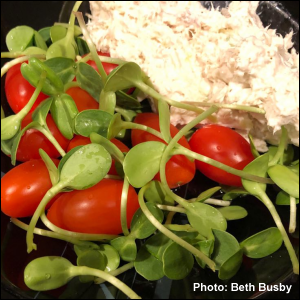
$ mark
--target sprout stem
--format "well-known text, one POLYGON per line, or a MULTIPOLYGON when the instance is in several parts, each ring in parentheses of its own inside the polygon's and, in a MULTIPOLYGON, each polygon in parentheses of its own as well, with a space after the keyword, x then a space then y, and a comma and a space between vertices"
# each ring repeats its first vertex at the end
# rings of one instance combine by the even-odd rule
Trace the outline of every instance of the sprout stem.
POLYGON ((121 201, 121 224, 122 230, 124 235, 127 236, 129 235, 129 232, 127 224, 127 206, 129 187, 129 181, 128 181, 125 176, 124 180, 122 192, 121 201))
POLYGON ((99 241, 111 240, 116 238, 120 236, 115 235, 97 234, 91 234, 79 233, 65 230, 58 227, 49 221, 44 212, 41 216, 41 219, 45 226, 54 232, 63 235, 83 241, 99 241))
MULTIPOLYGON (((57 233, 51 231, 45 230, 39 228, 35 228, 34 230, 34 234, 55 239, 63 240, 64 241, 69 242, 75 245, 85 245, 85 243, 84 242, 74 238, 57 233)), ((26 224, 15 218, 11 218, 11 222, 18 227, 26 231, 28 231, 29 226, 26 224)))
POLYGON ((91 38, 81 12, 78 12, 74 14, 77 17, 79 25, 82 31, 84 37, 87 43, 91 53, 92 57, 96 64, 99 72, 104 83, 107 78, 107 75, 102 64, 100 59, 99 58, 96 48, 91 38))
POLYGON ((186 209, 178 207, 163 205, 158 204, 157 206, 159 209, 171 212, 176 212, 185 214, 186 213, 186 209))
POLYGON ((290 197, 290 224, 289 231, 290 233, 294 233, 296 229, 297 219, 297 209, 296 198, 291 196, 290 197))
POLYGON ((276 153, 272 160, 269 163, 269 167, 276 165, 279 161, 283 158, 284 152, 285 151, 288 140, 288 134, 286 129, 283 125, 282 127, 282 132, 280 142, 276 153))
POLYGON ((184 155, 191 158, 201 161, 225 171, 231 174, 241 177, 241 178, 261 183, 270 184, 274 184, 274 183, 270 178, 266 178, 250 174, 241 170, 236 169, 226 165, 222 163, 192 151, 186 148, 182 147, 180 147, 180 148, 173 151, 173 155, 184 155))
MULTIPOLYGON (((115 270, 108 272, 108 274, 109 274, 116 277, 117 276, 118 276, 131 269, 134 267, 134 263, 132 262, 130 263, 129 263, 115 270)), ((94 281, 95 284, 102 284, 106 282, 106 280, 99 278, 94 281)))
POLYGON ((58 194, 62 191, 65 186, 60 183, 58 183, 58 184, 52 187, 46 194, 40 203, 35 212, 31 220, 28 228, 26 237, 27 247, 27 252, 31 254, 32 250, 37 250, 37 248, 36 243, 35 245, 33 241, 34 235, 34 230, 38 220, 44 211, 48 203, 58 194))
POLYGON ((99 270, 86 267, 74 267, 75 268, 71 271, 76 275, 74 276, 83 276, 88 275, 98 277, 110 283, 116 287, 120 290, 131 299, 142 299, 136 293, 121 281, 117 278, 106 272, 99 270))
POLYGON ((231 201, 217 200, 219 199, 216 199, 210 198, 206 200, 202 203, 218 206, 221 206, 226 207, 231 205, 231 201))
POLYGON ((269 198, 266 193, 262 190, 258 190, 260 199, 266 206, 269 210, 277 226, 280 231, 287 249, 290 256, 293 267, 294 273, 298 275, 299 275, 299 261, 292 244, 286 231, 283 225, 279 215, 273 203, 269 198))
POLYGON ((202 260, 214 271, 215 271, 215 263, 205 255, 197 249, 176 235, 169 230, 158 221, 157 220, 151 213, 147 207, 144 201, 144 195, 145 191, 149 188, 149 184, 148 184, 141 189, 138 196, 141 209, 149 221, 161 232, 176 243, 178 244, 189 251, 194 255, 202 260))

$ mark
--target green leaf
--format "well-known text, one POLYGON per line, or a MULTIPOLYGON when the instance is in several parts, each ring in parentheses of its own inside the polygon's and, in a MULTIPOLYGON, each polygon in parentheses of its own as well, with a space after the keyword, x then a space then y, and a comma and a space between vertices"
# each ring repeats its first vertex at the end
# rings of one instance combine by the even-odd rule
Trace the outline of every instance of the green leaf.
MULTIPOLYGON (((104 271, 106 267, 107 263, 107 259, 100 251, 96 250, 90 250, 84 252, 80 255, 78 256, 77 261, 77 265, 79 266, 83 266, 104 271)), ((82 283, 93 282, 95 278, 94 276, 80 276, 80 280, 82 283)))
POLYGON ((43 149, 39 149, 39 153, 46 166, 48 170, 52 185, 54 186, 55 185, 59 182, 59 173, 57 168, 54 162, 53 161, 43 149))
POLYGON ((83 56, 91 52, 90 51, 90 50, 86 42, 86 41, 81 38, 78 38, 78 36, 75 40, 77 44, 80 57, 81 56, 83 56))
MULTIPOLYGON (((244 172, 246 172, 250 174, 262 177, 267 177, 267 173, 269 160, 269 154, 267 153, 257 158, 251 162, 244 168, 244 172)), ((258 183, 250 180, 242 179, 242 184, 246 191, 255 196, 260 196, 261 192, 262 191, 266 191, 266 189, 267 185, 262 183, 258 183)))
POLYGON ((39 32, 35 31, 34 36, 34 42, 37 47, 46 51, 48 48, 48 47, 42 36, 41 36, 39 32))
POLYGON ((76 55, 78 54, 78 50, 77 45, 74 39, 74 37, 70 42, 67 36, 65 38, 58 40, 51 45, 47 51, 46 58, 48 60, 52 58, 61 57, 67 58, 71 59, 75 61, 76 55))
POLYGON ((169 278, 173 280, 180 280, 186 277, 191 271, 193 267, 194 263, 194 258, 192 254, 187 250, 176 243, 172 243, 172 244, 168 246, 163 255, 163 270, 165 275, 169 278))
POLYGON ((145 192, 144 196, 147 201, 152 203, 159 204, 169 205, 173 206, 175 202, 174 201, 174 200, 167 195, 160 182, 158 181, 151 181, 149 185, 149 187, 145 192))
POLYGON ((162 260, 164 252, 166 249, 173 241, 168 238, 167 236, 160 232, 158 232, 158 233, 148 239, 144 245, 144 246, 148 252, 159 260, 162 260))
POLYGON ((295 173, 298 177, 299 175, 299 159, 298 161, 293 163, 289 166, 288 165, 288 169, 295 173))
POLYGON ((11 140, 11 139, 15 137, 18 132, 20 131, 21 123, 20 117, 17 115, 11 115, 13 116, 9 116, 3 119, 1 119, 1 141, 11 140))
POLYGON ((23 50, 22 55, 46 55, 46 51, 40 48, 36 47, 29 47, 24 51, 23 50))
POLYGON ((139 251, 135 260, 134 265, 136 272, 142 276, 147 280, 151 281, 155 281, 160 279, 165 276, 164 275, 163 269, 163 265, 162 261, 158 259, 154 256, 150 254, 147 250, 145 246, 143 246, 139 251))
POLYGON ((241 188, 232 188, 223 195, 222 199, 225 201, 230 201, 236 199, 238 197, 246 195, 250 195, 249 194, 245 189, 241 188))
POLYGON ((77 67, 76 74, 76 78, 78 83, 80 87, 81 88, 87 92, 88 92, 98 103, 100 99, 100 95, 103 87, 103 83, 101 77, 97 71, 92 67, 86 63, 80 62, 77 67))
POLYGON ((292 171, 287 167, 282 165, 276 165, 274 166, 273 166, 268 169, 268 173, 271 179, 284 191, 290 195, 296 198, 299 198, 299 176, 292 171))
POLYGON ((248 216, 248 213, 246 209, 240 206, 228 206, 230 207, 225 207, 219 208, 219 210, 226 219, 227 220, 237 220, 242 219, 248 216))
POLYGON ((255 158, 259 157, 260 155, 255 146, 252 135, 250 133, 248 136, 249 138, 251 150, 252 153, 255 158))
POLYGON ((63 84, 70 82, 75 78, 76 70, 77 65, 76 64, 72 59, 60 57, 56 57, 45 61, 45 65, 55 72, 56 75, 62 80, 63 84))
MULTIPOLYGON (((293 160, 294 156, 294 149, 293 145, 288 145, 286 150, 285 150, 283 155, 283 159, 282 163, 285 165, 289 165, 293 160)), ((278 147, 276 146, 270 146, 269 149, 268 154, 269 152, 269 161, 273 161, 272 160, 276 154, 278 150, 278 147)))
POLYGON ((101 109, 111 114, 112 115, 114 114, 116 106, 116 94, 113 92, 106 92, 103 90, 102 89, 100 96, 100 104, 101 109))
POLYGON ((189 204, 189 208, 186 213, 189 221, 192 226, 199 231, 199 233, 209 239, 213 238, 212 233, 212 229, 226 230, 227 226, 227 222, 219 210, 209 205, 197 202, 195 203, 189 204))
POLYGON ((30 262, 25 269, 24 274, 24 280, 26 285, 31 289, 37 291, 46 291, 55 289, 63 286, 69 282, 74 276, 73 276, 71 271, 74 266, 66 259, 61 257, 49 257, 44 257, 38 258, 30 262))
POLYGON ((77 151, 84 146, 78 146, 74 148, 69 151, 60 161, 58 168, 59 173, 61 173, 61 171, 64 165, 71 156, 77 151))
POLYGON ((248 257, 256 259, 262 258, 270 255, 277 251, 282 245, 283 239, 281 234, 278 228, 270 228, 254 235, 243 241, 240 245, 244 252, 244 254, 248 257))
POLYGON ((68 188, 78 190, 82 190, 87 189, 95 185, 101 181, 107 174, 111 166, 112 160, 110 155, 105 148, 100 145, 96 144, 89 144, 81 148, 74 152, 64 164, 61 170, 60 177, 60 181, 66 183, 68 188))
POLYGON ((129 95, 126 93, 122 91, 117 91, 116 94, 116 104, 121 107, 128 109, 138 109, 142 108, 142 106, 138 100, 131 95, 129 95))
POLYGON ((74 124, 75 129, 76 133, 82 136, 89 137, 92 133, 96 133, 104 137, 107 137, 108 128, 110 124, 112 117, 109 113, 103 111, 97 110, 85 110, 78 114, 75 119, 74 124))
POLYGON ((222 265, 233 255, 238 251, 240 250, 240 246, 238 242, 235 237, 228 233, 224 231, 218 230, 213 230, 213 231, 215 238, 214 250, 212 255, 212 259, 216 264, 216 269, 219 270, 222 265))
MULTIPOLYGON (((131 222, 131 226, 130 227, 131 231, 131 235, 138 239, 145 239, 152 235, 157 229, 148 219, 144 214, 141 209, 138 209, 136 213, 135 213, 131 222)), ((146 205, 149 210, 154 217, 155 217, 161 224, 164 218, 163 212, 155 205, 155 204, 147 202, 146 205)))
POLYGON ((46 43, 48 45, 52 44, 51 43, 51 39, 50 34, 51 27, 46 27, 44 28, 43 28, 38 31, 40 35, 46 43))
POLYGON ((218 186, 216 187, 214 187, 207 190, 203 192, 197 197, 196 202, 203 202, 209 198, 210 198, 217 192, 222 188, 218 186))
POLYGON ((112 71, 109 75, 106 81, 104 88, 105 92, 115 92, 119 90, 126 90, 130 88, 135 86, 136 83, 144 81, 142 79, 142 73, 141 68, 135 63, 129 62, 122 65, 121 65, 112 71))
POLYGON ((160 142, 146 142, 137 145, 130 150, 126 156, 124 162, 124 170, 127 178, 131 185, 136 188, 140 188, 144 186, 153 179, 155 175, 159 172, 160 162, 163 152, 167 146, 160 142))
POLYGON ((42 126, 46 128, 47 128, 47 126, 46 119, 50 110, 53 100, 53 98, 48 98, 39 104, 39 105, 35 110, 32 115, 32 120, 36 122, 42 126))
POLYGON ((60 78, 56 75, 54 71, 47 66, 46 64, 39 60, 35 58, 31 58, 28 60, 28 64, 24 63, 22 64, 21 68, 21 72, 23 76, 29 83, 35 87, 37 87, 38 83, 39 83, 41 78, 41 74, 45 71, 46 71, 47 77, 42 89, 42 92, 49 96, 56 95, 62 93, 64 89, 64 85, 60 78))
POLYGON ((105 270, 108 272, 110 272, 117 269, 119 267, 120 263, 120 258, 119 254, 116 249, 111 246, 111 245, 106 244, 102 244, 99 246, 99 250, 107 259, 107 264, 105 270))
POLYGON ((30 27, 26 26, 18 26, 9 31, 9 32, 6 37, 6 43, 7 47, 10 52, 22 52, 27 48, 33 44, 33 40, 35 31, 30 27))
POLYGON ((51 27, 50 31, 50 35, 52 43, 54 43, 64 38, 66 38, 65 37, 67 33, 67 28, 57 25, 55 25, 51 27))
POLYGON ((219 272, 219 279, 223 280, 227 280, 231 278, 236 275, 239 270, 242 263, 243 257, 243 252, 241 249, 234 254, 225 262, 222 265, 219 272))
POLYGON ((125 237, 120 237, 113 240, 111 242, 112 247, 114 247, 118 252, 122 260, 129 262, 135 261, 137 254, 137 247, 135 242, 135 238, 131 236, 123 236, 125 237))
POLYGON ((72 97, 67 94, 62 94, 59 96, 54 98, 51 108, 51 114, 58 128, 65 138, 69 139, 70 141, 73 137, 74 133, 73 124, 74 126, 74 120, 78 113, 78 110, 76 105, 72 97))
POLYGON ((83 254, 84 252, 92 250, 99 250, 100 248, 97 244, 90 242, 85 242, 84 244, 76 245, 74 245, 74 250, 77 256, 79 256, 83 254))
POLYGON ((11 151, 14 140, 17 136, 16 134, 12 139, 6 140, 1 140, 1 150, 5 155, 10 156, 11 156, 11 151))
POLYGON ((170 109, 168 104, 164 101, 158 101, 159 119, 160 131, 162 135, 165 142, 169 143, 171 140, 172 139, 170 131, 170 109))
MULTIPOLYGON (((214 244, 214 240, 204 240, 206 241, 201 241, 196 243, 192 245, 208 257, 210 257, 211 253, 213 252, 214 244)), ((197 257, 195 257, 197 262, 198 263, 200 267, 204 269, 206 267, 206 263, 204 261, 197 257)))
MULTIPOLYGON (((290 206, 290 195, 283 191, 279 192, 276 198, 276 205, 285 205, 290 206)), ((299 199, 296 199, 296 203, 299 204, 299 199)))

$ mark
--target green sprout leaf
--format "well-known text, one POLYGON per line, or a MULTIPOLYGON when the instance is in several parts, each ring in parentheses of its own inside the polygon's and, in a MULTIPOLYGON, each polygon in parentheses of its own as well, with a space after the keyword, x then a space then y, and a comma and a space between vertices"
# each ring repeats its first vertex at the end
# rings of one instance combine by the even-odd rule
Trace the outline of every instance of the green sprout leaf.
MULTIPOLYGON (((131 228, 131 235, 138 239, 145 239, 152 235, 157 229, 156 228, 148 219, 144 214, 140 208, 135 214, 132 220, 130 230, 131 228)), ((164 218, 163 212, 159 209, 158 209, 156 205, 152 203, 146 203, 146 205, 149 210, 154 217, 155 217, 161 224, 164 218)))
POLYGON ((51 40, 50 33, 51 27, 47 27, 40 29, 38 32, 43 39, 46 44, 49 45, 51 44, 51 40))
POLYGON ((78 36, 75 40, 77 44, 78 50, 80 56, 83 56, 91 52, 90 51, 90 50, 86 42, 86 41, 79 37, 78 36))
POLYGON ((162 135, 165 142, 169 143, 171 140, 172 139, 170 131, 170 109, 168 104, 164 101, 159 101, 158 104, 159 113, 159 117, 160 131, 162 135))
POLYGON ((135 241, 135 237, 129 235, 129 236, 120 237, 113 240, 111 242, 112 247, 114 247, 118 252, 122 260, 129 262, 131 262, 135 261, 137 254, 137 247, 135 241))
POLYGON ((137 145, 130 150, 126 156, 124 162, 124 170, 127 178, 130 184, 136 188, 140 188, 144 186, 153 179, 155 175, 159 172, 160 165, 160 161, 163 153, 166 147, 163 143, 157 142, 146 142, 137 145))
POLYGON ((27 48, 33 44, 33 40, 35 31, 31 28, 27 26, 18 26, 9 31, 9 32, 6 37, 6 43, 7 47, 10 52, 22 52, 27 48))
POLYGON ((34 36, 34 43, 36 46, 37 47, 41 49, 46 51, 48 48, 48 47, 42 36, 41 36, 39 32, 35 31, 34 36))
POLYGON ((225 189, 225 193, 222 198, 225 201, 230 201, 235 199, 241 196, 249 195, 249 192, 242 188, 231 188, 229 189, 225 189))
POLYGON ((228 206, 230 207, 225 207, 219 208, 219 210, 226 219, 226 220, 230 221, 231 220, 237 220, 242 219, 248 216, 248 213, 246 209, 240 206, 228 206))
POLYGON ((187 250, 176 243, 172 243, 172 244, 168 246, 163 255, 163 270, 165 275, 169 278, 173 280, 179 280, 185 278, 191 271, 193 267, 194 263, 194 258, 192 254, 187 250))
POLYGON ((85 110, 77 115, 74 121, 75 132, 80 135, 82 136, 89 137, 92 133, 96 133, 104 137, 107 137, 108 128, 110 124, 112 117, 110 114, 104 111, 96 110, 85 110))
POLYGON ((39 153, 46 166, 48 170, 52 185, 56 185, 58 183, 59 179, 59 173, 57 168, 54 162, 53 161, 43 149, 41 149, 40 148, 39 153))
MULTIPOLYGON (((279 192, 276 198, 276 205, 281 205, 290 206, 291 202, 290 199, 290 195, 283 191, 279 192)), ((296 199, 296 204, 299 204, 299 199, 296 199)))
POLYGON ((45 65, 55 72, 56 75, 60 78, 63 83, 64 84, 65 84, 72 81, 75 77, 76 69, 76 63, 71 59, 60 57, 56 57, 58 58, 53 58, 46 61, 45 60, 45 65))
POLYGON ((273 166, 268 169, 268 173, 272 180, 284 191, 290 195, 296 198, 299 198, 299 176, 292 171, 287 167, 282 165, 276 165, 274 166, 273 166))
POLYGON ((277 251, 281 246, 283 242, 282 236, 278 228, 269 228, 250 237, 241 243, 240 245, 243 250, 245 255, 248 257, 256 259, 262 258, 270 255, 277 251))
MULTIPOLYGON (((192 245, 199 250, 208 257, 210 257, 211 253, 213 252, 214 244, 214 240, 204 240, 206 241, 201 241, 194 244, 192 245)), ((200 267, 204 269, 206 267, 206 263, 204 261, 197 257, 195 257, 197 262, 198 263, 200 267)))
POLYGON ((103 88, 103 82, 100 75, 99 74, 95 69, 86 63, 80 62, 77 67, 76 72, 76 78, 78 83, 80 87, 81 88, 87 92, 88 92, 98 103, 100 99, 100 95, 103 88))
POLYGON ((215 238, 214 250, 212 255, 212 259, 215 261, 217 270, 220 270, 221 266, 232 256, 238 251, 240 250, 240 246, 238 242, 235 237, 228 233, 224 231, 214 229, 213 231, 215 238))
POLYGON ((67 32, 67 28, 57 25, 55 25, 51 27, 50 31, 50 35, 52 43, 54 43, 62 39, 66 36, 67 32))
POLYGON ((52 290, 60 287, 68 283, 73 277, 70 271, 74 266, 70 262, 64 258, 60 257, 41 257, 43 258, 38 258, 29 263, 25 269, 24 274, 24 280, 26 285, 31 289, 37 291, 43 291, 52 290))
POLYGON ((149 185, 149 187, 146 191, 144 196, 148 203, 149 202, 157 204, 169 205, 173 206, 175 202, 174 200, 167 195, 160 182, 158 181, 151 181, 149 185))
MULTIPOLYGON (((107 263, 107 258, 100 251, 96 250, 90 250, 84 252, 78 256, 77 261, 77 265, 80 266, 85 266, 96 269, 104 271, 106 267, 107 263)), ((95 278, 94 276, 80 276, 79 278, 82 283, 92 282, 96 279, 95 278)))
POLYGON ((112 160, 110 155, 105 148, 100 145, 96 144, 90 144, 80 148, 72 154, 62 167, 60 174, 60 181, 67 183, 67 187, 71 189, 79 190, 83 190, 91 187, 100 182, 107 174, 111 166, 112 160))
POLYGON ((196 198, 196 202, 203 202, 209 198, 210 198, 217 192, 222 188, 218 186, 216 187, 214 187, 207 190, 203 192, 196 198))
POLYGON ((47 128, 47 126, 46 119, 50 110, 53 100, 53 98, 48 98, 39 104, 39 105, 35 110, 32 115, 32 120, 36 122, 42 126, 46 128, 47 128))
POLYGON ((99 246, 99 250, 107 259, 107 264, 105 269, 108 273, 109 272, 116 270, 119 267, 120 263, 120 258, 119 254, 116 250, 116 249, 111 246, 112 245, 105 244, 103 244, 99 246))
POLYGON ((67 94, 62 94, 54 98, 51 108, 51 114, 58 128, 65 138, 66 138, 70 140, 73 138, 74 132, 73 126, 74 124, 74 120, 78 113, 78 110, 76 105, 72 97, 67 94))
POLYGON ((197 202, 198 203, 189 204, 189 208, 186 213, 189 221, 192 226, 193 227, 198 230, 200 234, 210 239, 212 236, 212 229, 226 230, 227 226, 227 222, 219 210, 209 205, 197 202))
POLYGON ((163 269, 163 265, 162 261, 158 259, 150 253, 147 250, 145 246, 143 246, 139 251, 135 260, 134 265, 136 272, 142 276, 147 280, 151 281, 155 281, 160 279, 165 276, 164 275, 163 269))
POLYGON ((241 249, 234 254, 226 261, 223 263, 219 271, 219 279, 223 280, 227 280, 231 278, 236 275, 242 263, 243 257, 243 252, 241 249))

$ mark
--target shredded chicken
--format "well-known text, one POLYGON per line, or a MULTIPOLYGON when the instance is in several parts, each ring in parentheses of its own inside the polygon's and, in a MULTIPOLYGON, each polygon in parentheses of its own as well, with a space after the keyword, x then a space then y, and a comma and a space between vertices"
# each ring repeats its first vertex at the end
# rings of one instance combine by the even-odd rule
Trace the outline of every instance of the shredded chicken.
MULTIPOLYGON (((265 115, 225 109, 221 109, 217 115, 220 124, 234 128, 247 138, 248 133, 252 133, 257 148, 261 151, 267 151, 266 142, 278 144, 282 125, 286 126, 291 143, 299 146, 299 55, 293 47, 292 38, 293 32, 283 37, 277 34, 275 30, 265 28, 256 13, 258 1, 233 1, 227 9, 220 10, 216 9, 208 10, 201 6, 199 1, 90 1, 92 16, 91 14, 88 27, 93 40, 99 50, 110 53, 114 57, 135 62, 148 74, 157 90, 162 94, 177 101, 199 102, 206 101, 217 103, 240 104, 259 107, 266 111, 265 115)), ((175 125, 184 125, 195 117, 194 113, 172 107, 171 122, 175 125)))

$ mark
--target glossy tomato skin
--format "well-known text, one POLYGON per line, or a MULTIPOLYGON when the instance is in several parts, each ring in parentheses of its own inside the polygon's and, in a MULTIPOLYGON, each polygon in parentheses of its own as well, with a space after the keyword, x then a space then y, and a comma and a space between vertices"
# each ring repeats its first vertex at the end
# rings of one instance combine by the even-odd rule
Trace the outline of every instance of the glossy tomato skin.
MULTIPOLYGON (((78 146, 82 146, 90 144, 91 142, 89 138, 81 136, 75 136, 70 142, 70 143, 67 150, 68 152, 74 148, 78 146)), ((114 138, 110 141, 115 145, 124 153, 128 152, 129 150, 129 148, 124 144, 120 141, 114 138)), ((112 164, 110 169, 108 173, 110 175, 118 175, 118 173, 115 167, 115 160, 112 160, 112 164)))
POLYGON ((75 103, 77 107, 79 112, 81 112, 85 110, 98 109, 99 109, 99 104, 95 101, 93 97, 89 95, 86 91, 78 87, 74 87, 69 89, 68 89, 66 93, 71 96, 75 103))
MULTIPOLYGON (((5 91, 7 100, 14 113, 18 113, 28 102, 33 94, 35 89, 22 75, 20 70, 21 64, 18 64, 9 69, 6 75, 5 84, 5 91)), ((38 105, 43 101, 49 97, 41 92, 31 110, 31 112, 35 110, 38 105)))
MULTIPOLYGON (((103 62, 102 64, 107 75, 110 74, 111 71, 115 69, 115 68, 119 66, 115 64, 107 63, 103 62)), ((91 60, 90 60, 86 63, 89 64, 91 66, 98 72, 98 69, 96 64, 95 61, 91 60)), ((99 51, 98 50, 98 55, 109 57, 110 57, 110 54, 108 53, 103 53, 99 51)))
MULTIPOLYGON (((122 233, 121 222, 120 223, 121 215, 120 217, 121 204, 120 204, 123 185, 123 181, 119 180, 103 179, 100 183, 89 189, 81 191, 75 191, 68 193, 64 193, 51 207, 48 212, 47 216, 50 221, 57 226, 63 229, 77 232, 95 234, 118 234, 122 233)), ((128 195, 127 214, 128 228, 134 214, 139 207, 137 195, 133 187, 130 186, 128 195)))
MULTIPOLYGON (((190 146, 193 151, 218 161, 226 165, 241 170, 254 159, 249 143, 239 134, 230 128, 218 125, 207 125, 195 132, 190 141, 190 146)), ((209 178, 223 185, 236 186, 243 186, 240 177, 231 174, 202 162, 196 161, 197 169, 209 178)))
MULTIPOLYGON (((19 165, 8 172, 1 180, 1 209, 3 213, 11 217, 20 218, 32 216, 43 197, 52 186, 49 174, 44 162, 40 159, 38 160, 33 160, 19 165)), ((59 160, 53 160, 58 167, 59 160)), ((55 199, 47 206, 49 207, 55 199)))
MULTIPOLYGON (((60 154, 47 138, 40 132, 34 129, 29 129, 24 135, 21 139, 17 153, 17 160, 22 162, 40 158, 39 149, 43 149, 51 158, 56 158, 60 157, 60 154)), ((54 121, 50 114, 48 115, 46 121, 49 129, 52 134, 57 141, 66 152, 69 141, 61 134, 54 121)), ((32 115, 30 112, 24 119, 21 127, 23 128, 32 122, 32 115)))
MULTIPOLYGON (((190 160, 184 156, 180 155, 176 155, 171 158, 166 165, 166 177, 170 188, 175 188, 182 185, 186 184, 191 181, 194 177, 196 168, 195 163, 190 160)), ((159 115, 152 113, 143 113, 137 115, 134 122, 140 124, 145 125, 154 129, 160 132, 159 121, 159 115)), ((144 142, 151 141, 155 141, 164 142, 158 138, 147 132, 139 130, 132 130, 131 137, 133 146, 144 142)), ((189 143, 187 141, 184 136, 179 140, 179 144, 186 148, 190 149, 189 143)), ((172 125, 170 127, 171 136, 174 137, 178 133, 178 129, 172 125)), ((160 180, 160 177, 158 173, 155 177, 156 180, 160 180)))

